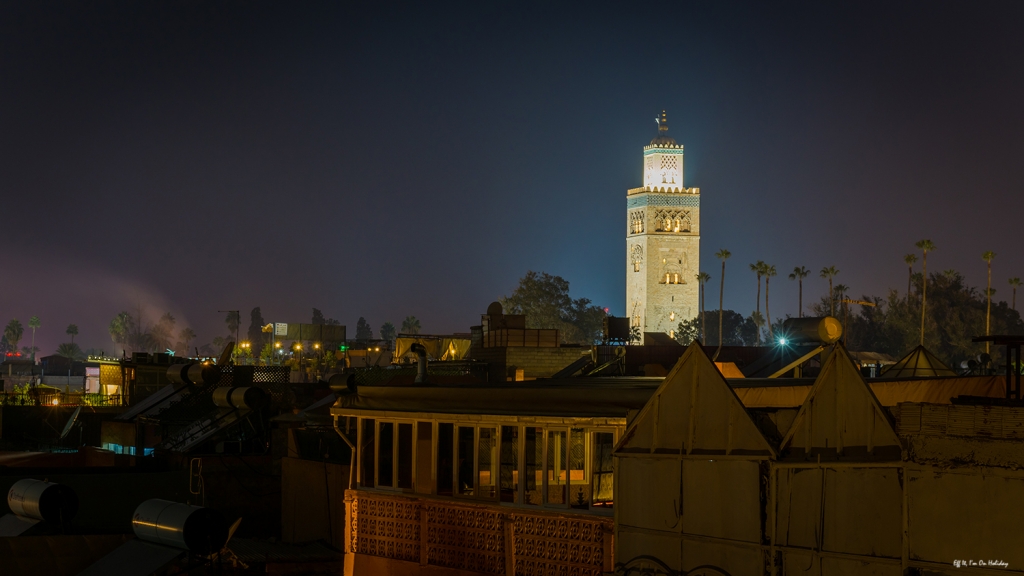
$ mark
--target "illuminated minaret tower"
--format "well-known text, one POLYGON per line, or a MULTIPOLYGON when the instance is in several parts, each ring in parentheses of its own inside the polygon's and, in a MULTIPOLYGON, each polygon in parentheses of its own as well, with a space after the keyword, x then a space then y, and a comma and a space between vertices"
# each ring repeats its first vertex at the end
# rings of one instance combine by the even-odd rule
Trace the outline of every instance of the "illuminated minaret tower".
POLYGON ((683 177, 684 156, 683 145, 677 143, 668 133, 667 113, 663 111, 657 119, 658 134, 643 150, 644 174, 643 186, 627 190, 627 224, 626 311, 632 326, 639 327, 640 332, 661 332, 674 336, 681 321, 694 318, 699 312, 697 274, 699 270, 699 188, 685 188, 683 177))

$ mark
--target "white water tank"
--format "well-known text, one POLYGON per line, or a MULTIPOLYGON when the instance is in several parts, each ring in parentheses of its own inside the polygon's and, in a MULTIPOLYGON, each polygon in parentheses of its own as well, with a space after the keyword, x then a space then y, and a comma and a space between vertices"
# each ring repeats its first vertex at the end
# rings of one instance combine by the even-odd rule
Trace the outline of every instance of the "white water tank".
POLYGON ((227 528, 220 514, 212 509, 158 499, 149 499, 136 508, 132 521, 133 529, 137 537, 141 540, 185 550, 204 555, 219 551, 227 541, 227 528))
POLYGON ((70 522, 78 511, 78 501, 77 496, 71 488, 60 484, 31 479, 22 479, 13 484, 7 495, 7 502, 10 509, 15 515, 44 521, 55 524, 64 524, 70 522))

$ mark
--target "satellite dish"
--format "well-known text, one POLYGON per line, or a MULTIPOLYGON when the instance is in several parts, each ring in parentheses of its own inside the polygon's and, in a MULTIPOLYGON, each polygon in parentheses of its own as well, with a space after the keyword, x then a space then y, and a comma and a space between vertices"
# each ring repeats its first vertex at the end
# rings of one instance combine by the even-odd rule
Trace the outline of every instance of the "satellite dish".
POLYGON ((231 355, 235 345, 235 341, 231 341, 226 344, 224 349, 217 363, 218 365, 222 366, 226 365, 230 361, 231 355))
POLYGON ((74 425, 81 411, 81 405, 74 410, 74 411, 68 421, 64 427, 60 436, 60 439, 64 439, 70 432, 74 425))
POLYGON ((486 312, 488 316, 499 316, 503 314, 503 310, 502 305, 498 302, 492 302, 487 308, 486 312))

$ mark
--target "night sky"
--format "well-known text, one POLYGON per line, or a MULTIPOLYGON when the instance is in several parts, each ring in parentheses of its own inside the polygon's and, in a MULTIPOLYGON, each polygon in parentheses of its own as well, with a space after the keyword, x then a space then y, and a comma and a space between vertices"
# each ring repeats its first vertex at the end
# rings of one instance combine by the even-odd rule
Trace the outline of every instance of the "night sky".
POLYGON ((922 237, 936 242, 929 270, 958 269, 975 286, 984 286, 983 250, 993 250, 996 299, 1009 299, 1008 276, 1024 276, 1020 226, 1024 177, 1024 2, 582 3, 576 6, 495 2, 453 5, 378 3, 32 2, 0 3, 0 204, 4 253, 0 319, 41 317, 36 343, 46 355, 64 340, 67 323, 79 325, 81 346, 113 349, 106 327, 116 312, 142 307, 147 323, 167 310, 199 333, 198 345, 226 332, 219 310, 242 309, 244 331, 252 307, 261 305, 266 321, 309 322, 313 306, 350 327, 363 315, 374 327, 415 314, 428 334, 468 330, 491 301, 510 292, 527 269, 545 271, 569 279, 572 293, 624 314, 625 190, 641 185, 643 148, 656 133, 655 113, 667 109, 671 133, 686 149, 685 185, 701 188, 702 264, 717 294, 719 247, 733 251, 726 278, 726 308, 753 310, 756 280, 746 266, 759 258, 777 266, 772 316, 796 312, 796 285, 784 277, 798 264, 815 271, 805 284, 805 302, 828 290, 816 270, 834 264, 854 296, 906 289, 904 257, 922 237))

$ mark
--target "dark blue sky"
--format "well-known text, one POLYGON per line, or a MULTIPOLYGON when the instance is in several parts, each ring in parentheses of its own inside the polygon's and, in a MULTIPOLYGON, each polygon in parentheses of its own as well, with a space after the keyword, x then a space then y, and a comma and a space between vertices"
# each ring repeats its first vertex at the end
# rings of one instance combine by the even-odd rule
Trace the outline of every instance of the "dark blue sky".
MULTIPOLYGON (((363 315, 376 327, 416 314, 427 332, 465 331, 492 300, 510 291, 529 268, 569 279, 573 294, 624 313, 625 189, 640 185, 642 148, 655 133, 654 113, 668 109, 672 135, 686 146, 686 184, 702 191, 702 266, 718 282, 717 248, 732 250, 726 281, 726 307, 748 312, 754 308, 755 280, 746 265, 760 258, 778 266, 772 316, 796 311, 796 287, 783 276, 795 266, 837 266, 855 296, 906 288, 905 254, 924 236, 940 247, 929 260, 931 270, 958 269, 976 286, 984 282, 983 250, 995 250, 996 299, 1008 297, 1007 276, 1024 276, 1019 227, 1024 145, 1024 5, 1016 2, 842 3, 635 3, 418 5, 331 3, 43 3, 31 1, 0 5, 0 208, 4 213, 5 273, 0 286, 0 319, 42 317, 37 342, 46 354, 62 341, 66 324, 78 323, 82 346, 113 347, 105 330, 112 315, 141 304, 150 323, 166 309, 198 331, 200 344, 224 332, 220 310, 261 306, 267 321, 308 321, 313 306, 351 326, 363 315)), ((805 285, 805 300, 820 296, 828 285, 813 275, 805 285)))

